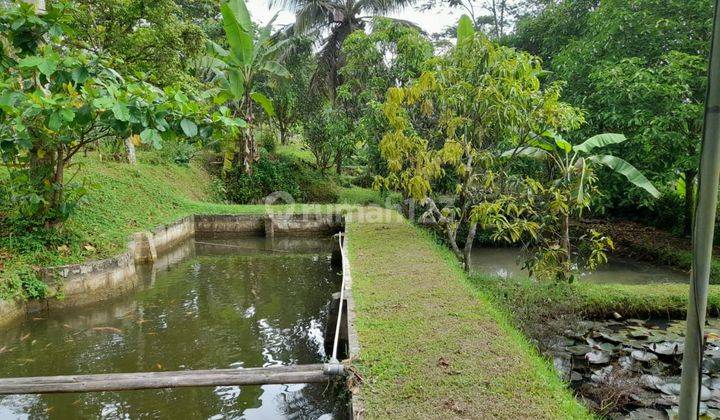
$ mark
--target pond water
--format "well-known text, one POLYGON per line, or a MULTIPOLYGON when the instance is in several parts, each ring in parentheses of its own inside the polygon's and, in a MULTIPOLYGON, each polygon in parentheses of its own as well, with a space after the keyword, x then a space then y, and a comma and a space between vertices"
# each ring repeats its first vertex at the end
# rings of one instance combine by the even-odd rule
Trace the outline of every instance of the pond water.
MULTIPOLYGON (((635 284, 662 283, 689 283, 689 274, 682 271, 632 260, 611 256, 608 263, 600 267, 594 272, 581 274, 579 280, 596 283, 612 283, 635 284)), ((507 278, 516 277, 528 277, 528 272, 522 269, 521 251, 517 248, 498 247, 484 248, 478 247, 472 251, 471 264, 473 271, 507 278)))
MULTIPOLYGON (((341 284, 339 270, 331 262, 335 241, 329 239, 204 238, 187 241, 164 255, 154 266, 142 269, 142 287, 129 295, 88 307, 55 311, 48 316, 44 314, 0 330, 0 376, 7 377, 267 366, 318 363, 326 360, 323 337, 329 301, 341 284)), ((72 394, 8 396, 0 398, 0 419, 31 418, 237 418, 260 419, 285 418, 347 418, 346 399, 341 390, 326 384, 300 385, 234 386, 72 394)))

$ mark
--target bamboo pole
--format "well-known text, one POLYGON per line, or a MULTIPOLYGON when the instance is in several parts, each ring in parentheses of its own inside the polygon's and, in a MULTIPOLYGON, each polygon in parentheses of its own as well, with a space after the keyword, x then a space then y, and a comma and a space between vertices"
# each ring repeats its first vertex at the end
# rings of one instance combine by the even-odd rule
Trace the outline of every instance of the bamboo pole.
MULTIPOLYGON (((711 262, 720 170, 720 21, 720 0, 715 1, 713 34, 708 75, 708 88, 706 96, 698 190, 698 197, 693 230, 693 252, 692 277, 687 314, 687 324, 683 362, 679 415, 681 420, 698 419, 700 382, 704 346, 703 333, 706 313, 708 288, 711 262)), ((692 188, 692 184, 685 187, 692 188)))
POLYGON ((334 376, 343 374, 344 370, 342 365, 334 364, 313 364, 309 365, 278 366, 259 368, 198 370, 157 372, 123 373, 34 377, 0 378, 0 395, 11 394, 63 393, 107 391, 113 391, 206 386, 257 385, 273 384, 318 383, 327 382, 334 376))

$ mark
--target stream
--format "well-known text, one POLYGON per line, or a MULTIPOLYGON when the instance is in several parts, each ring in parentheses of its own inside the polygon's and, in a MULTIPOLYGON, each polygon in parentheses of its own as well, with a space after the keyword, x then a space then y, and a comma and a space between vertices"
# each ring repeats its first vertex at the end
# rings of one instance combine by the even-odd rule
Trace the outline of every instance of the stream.
MULTIPOLYGON (((142 271, 142 287, 127 295, 91 306, 54 311, 12 325, 0 331, 0 374, 4 377, 251 367, 318 363, 326 360, 323 341, 329 301, 341 284, 340 270, 330 262, 337 242, 333 239, 283 238, 211 238, 188 240, 164 254, 154 266, 145 266, 142 271)), ((233 386, 70 394, 23 395, 0 397, 0 419, 35 418, 75 419, 80 418, 242 418, 247 419, 302 418, 347 419, 347 398, 339 387, 325 384, 299 385, 233 386)))

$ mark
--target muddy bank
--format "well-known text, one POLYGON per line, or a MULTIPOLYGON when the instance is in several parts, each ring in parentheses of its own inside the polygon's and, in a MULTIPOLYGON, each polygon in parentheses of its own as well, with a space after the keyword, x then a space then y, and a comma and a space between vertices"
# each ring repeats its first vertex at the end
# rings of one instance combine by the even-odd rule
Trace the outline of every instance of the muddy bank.
MULTIPOLYGON (((635 222, 620 220, 586 220, 576 224, 583 229, 595 229, 608 235, 612 238, 615 245, 613 255, 623 257, 660 264, 686 271, 690 270, 692 255, 692 246, 690 238, 682 238, 657 228, 643 225, 635 222)), ((714 259, 711 274, 711 283, 720 283, 720 260, 714 259)), ((714 255, 720 255, 720 247, 715 246, 714 255)))

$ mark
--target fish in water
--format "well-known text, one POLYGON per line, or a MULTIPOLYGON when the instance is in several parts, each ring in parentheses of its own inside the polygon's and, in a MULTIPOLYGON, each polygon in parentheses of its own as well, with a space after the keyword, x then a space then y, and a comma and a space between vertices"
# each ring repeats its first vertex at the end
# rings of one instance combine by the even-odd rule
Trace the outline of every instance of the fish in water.
POLYGON ((96 332, 113 333, 122 334, 123 331, 121 329, 113 327, 95 327, 91 329, 96 332))

